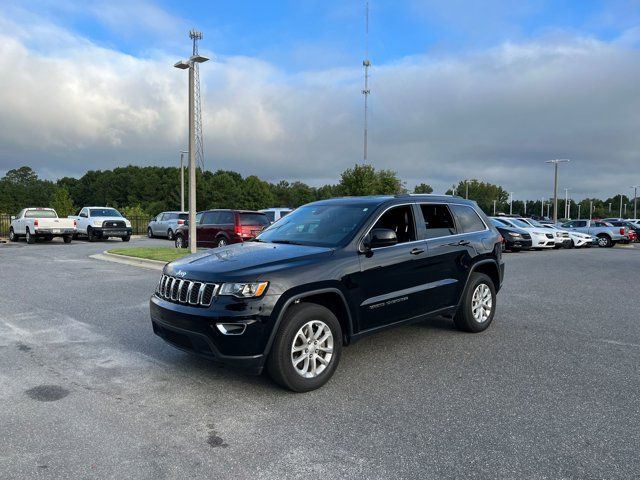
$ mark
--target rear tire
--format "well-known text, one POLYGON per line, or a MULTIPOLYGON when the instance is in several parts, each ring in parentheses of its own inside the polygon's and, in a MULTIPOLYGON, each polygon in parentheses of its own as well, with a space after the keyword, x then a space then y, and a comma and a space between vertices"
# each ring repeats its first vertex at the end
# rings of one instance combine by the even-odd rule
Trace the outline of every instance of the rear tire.
POLYGON ((217 248, 219 248, 223 247, 227 245, 227 242, 225 238, 223 237, 219 238, 218 237, 217 244, 217 248))
POLYGON ((9 240, 12 242, 17 242, 18 240, 18 235, 16 235, 13 229, 14 228, 10 228, 9 235, 9 240))
POLYGON ((27 244, 34 244, 35 242, 35 236, 33 236, 30 232, 28 228, 26 230, 26 240, 27 244))
POLYGON ((169 229, 167 232, 167 236, 168 240, 173 240, 174 238, 174 233, 172 229, 169 229))
POLYGON ((496 296, 495 287, 491 278, 484 274, 475 272, 471 274, 464 293, 461 304, 453 319, 455 326, 460 330, 468 332, 477 333, 483 331, 488 328, 494 317, 496 306, 496 296))
POLYGON ((336 317, 330 310, 323 306, 311 303, 300 303, 294 305, 287 310, 276 335, 275 340, 267 361, 267 370, 272 379, 278 384, 295 392, 307 392, 321 387, 331 378, 337 367, 340 359, 342 348, 342 332, 340 324, 336 317))

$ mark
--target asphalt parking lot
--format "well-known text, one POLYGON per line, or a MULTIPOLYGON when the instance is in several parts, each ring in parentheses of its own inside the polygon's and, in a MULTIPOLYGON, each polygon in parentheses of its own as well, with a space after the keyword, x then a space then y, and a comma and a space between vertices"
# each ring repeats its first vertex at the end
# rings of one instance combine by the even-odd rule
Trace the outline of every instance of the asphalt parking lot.
MULTIPOLYGON (((67 246, 57 240, 52 243, 0 245, 0 478, 232 478, 237 479, 332 478, 479 478, 539 479, 636 478, 640 469, 640 329, 638 309, 640 248, 625 248, 506 253, 507 275, 493 326, 479 335, 458 333, 446 319, 434 319, 370 337, 346 349, 336 375, 323 389, 305 394, 292 394, 277 387, 266 378, 243 375, 175 350, 151 333, 147 302, 160 276, 156 271, 95 260, 88 255, 122 244, 116 240, 98 243, 75 242, 67 246)), ((129 245, 169 244, 162 240, 133 239, 129 245)))

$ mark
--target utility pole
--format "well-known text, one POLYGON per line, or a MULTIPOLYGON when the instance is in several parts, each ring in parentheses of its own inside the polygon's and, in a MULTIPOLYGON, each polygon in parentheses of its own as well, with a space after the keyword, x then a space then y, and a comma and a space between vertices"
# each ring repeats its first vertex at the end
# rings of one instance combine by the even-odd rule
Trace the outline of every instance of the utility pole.
POLYGON ((189 238, 188 242, 191 253, 196 253, 197 249, 196 226, 195 220, 196 208, 196 153, 195 90, 195 71, 198 64, 210 60, 206 57, 197 55, 193 55, 187 60, 182 60, 176 63, 174 67, 189 70, 189 86, 188 90, 189 94, 188 102, 189 108, 189 148, 188 146, 189 159, 189 238))
POLYGON ((581 213, 580 215, 581 209, 581 204, 578 204, 578 220, 582 219, 581 218, 581 213))
POLYGON ((550 211, 551 203, 548 203, 547 206, 547 218, 550 218, 550 211))
POLYGON ((190 152, 186 151, 180 151, 180 207, 180 211, 183 212, 185 211, 184 200, 184 173, 183 160, 184 154, 188 154, 190 152))
POLYGON ((524 214, 526 217, 527 209, 527 202, 526 200, 522 203, 524 203, 524 214))
POLYGON ((365 38, 365 59, 363 60, 364 74, 364 89, 361 91, 364 96, 364 144, 363 161, 366 165, 368 156, 368 97, 370 94, 370 90, 368 85, 369 75, 369 69, 371 65, 369 58, 369 0, 366 1, 365 38))
POLYGON ((545 204, 544 199, 541 199, 541 213, 540 217, 543 218, 544 216, 544 210, 545 204))
POLYGON ((553 221, 555 225, 557 223, 558 211, 557 192, 558 170, 558 163, 566 163, 570 161, 569 159, 556 159, 552 160, 549 160, 544 163, 549 163, 554 164, 554 216, 553 221))
POLYGON ((469 197, 469 193, 468 180, 465 179, 465 184, 466 190, 465 199, 468 199, 469 197))
POLYGON ((510 192, 510 206, 509 208, 510 212, 509 212, 511 216, 513 213, 512 207, 513 201, 513 192, 510 192))
POLYGON ((493 216, 497 215, 496 214, 496 206, 497 200, 494 199, 493 202, 493 216))
POLYGON ((612 204, 613 203, 609 202, 609 213, 611 213, 612 209, 612 204))
POLYGON ((567 218, 568 219, 570 215, 569 207, 569 203, 568 192, 570 189, 571 188, 565 188, 565 218, 567 218))
POLYGON ((629 187, 634 189, 634 214, 633 219, 636 220, 638 219, 637 214, 637 190, 640 186, 640 185, 634 185, 634 186, 629 187))
POLYGON ((592 220, 593 206, 593 201, 591 200, 590 199, 589 215, 589 219, 592 220))

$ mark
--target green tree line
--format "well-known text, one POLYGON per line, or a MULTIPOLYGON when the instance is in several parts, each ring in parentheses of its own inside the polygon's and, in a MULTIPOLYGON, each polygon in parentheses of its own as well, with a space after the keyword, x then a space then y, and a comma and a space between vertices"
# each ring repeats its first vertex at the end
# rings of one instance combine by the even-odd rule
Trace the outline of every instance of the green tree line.
MULTIPOLYGON (((54 181, 40 179, 29 166, 9 170, 0 180, 0 213, 14 214, 26 206, 52 206, 62 216, 74 214, 80 207, 90 205, 113 206, 130 216, 150 217, 162 211, 180 209, 179 171, 178 167, 136 166, 119 167, 112 170, 90 170, 80 178, 64 177, 54 181)), ((314 187, 299 181, 267 182, 253 175, 244 177, 237 172, 222 170, 214 172, 197 170, 197 202, 199 209, 222 208, 255 209, 274 207, 296 207, 313 201, 340 196, 408 193, 406 187, 395 171, 375 168, 365 164, 344 170, 337 183, 314 187)), ((531 201, 515 201, 510 205, 508 192, 500 186, 473 179, 461 181, 445 192, 474 200, 488 214, 513 212, 514 214, 553 215, 553 206, 549 209, 550 199, 531 201)), ((580 205, 580 216, 589 218, 589 204, 593 201, 593 218, 618 216, 622 199, 623 215, 627 204, 627 215, 633 215, 633 209, 628 209, 631 198, 617 195, 606 199, 584 199, 580 205)), ((423 182, 414 187, 413 193, 433 193, 433 187, 423 182)), ((578 204, 571 202, 571 218, 578 218, 578 204)), ((564 217, 564 199, 558 199, 559 218, 564 217)))

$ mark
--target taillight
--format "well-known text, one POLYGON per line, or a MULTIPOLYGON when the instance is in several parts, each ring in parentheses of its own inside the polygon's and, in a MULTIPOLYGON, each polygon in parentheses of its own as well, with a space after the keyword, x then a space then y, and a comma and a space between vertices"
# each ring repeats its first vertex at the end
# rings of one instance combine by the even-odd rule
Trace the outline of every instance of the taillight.
POLYGON ((75 219, 73 223, 75 229, 76 226, 77 228, 77 222, 75 219))
POLYGON ((623 227, 620 228, 620 233, 621 235, 625 235, 625 228, 623 227))
POLYGON ((178 225, 184 225, 185 221, 181 219, 180 218, 177 222, 178 225))
POLYGON ((34 221, 34 225, 36 228, 39 224, 38 219, 35 219, 34 221))
POLYGON ((243 231, 242 230, 242 226, 238 223, 236 223, 235 226, 235 230, 234 230, 236 235, 241 236, 242 236, 243 231))

